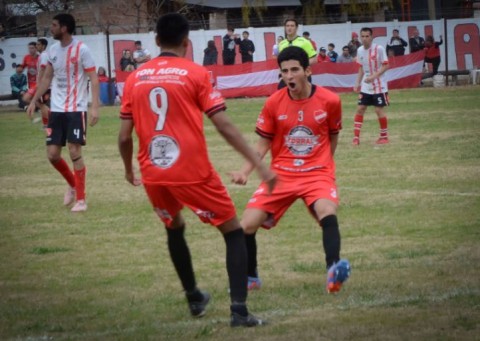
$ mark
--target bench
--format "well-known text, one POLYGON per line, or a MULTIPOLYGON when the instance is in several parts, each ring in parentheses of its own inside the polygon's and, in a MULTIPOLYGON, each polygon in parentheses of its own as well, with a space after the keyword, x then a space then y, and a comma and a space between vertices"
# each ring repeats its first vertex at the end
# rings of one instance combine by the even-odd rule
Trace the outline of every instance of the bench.
POLYGON ((0 95, 0 101, 16 100, 16 98, 11 94, 7 94, 3 95, 0 95))
MULTIPOLYGON (((449 70, 448 72, 446 71, 440 71, 437 73, 446 77, 451 77, 451 85, 455 85, 457 84, 457 80, 459 75, 470 75, 470 70, 449 70)), ((422 80, 425 79, 434 77, 432 72, 429 72, 427 73, 422 74, 422 80)))

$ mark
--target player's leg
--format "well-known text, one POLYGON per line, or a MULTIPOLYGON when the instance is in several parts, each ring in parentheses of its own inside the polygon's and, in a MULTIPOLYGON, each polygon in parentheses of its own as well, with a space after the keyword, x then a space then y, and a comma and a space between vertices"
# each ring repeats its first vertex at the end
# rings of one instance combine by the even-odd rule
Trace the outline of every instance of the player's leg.
MULTIPOLYGON (((365 113, 367 108, 367 105, 363 103, 362 98, 363 97, 359 98, 358 103, 357 109, 354 118, 354 137, 352 143, 354 145, 359 145, 360 143, 360 135, 365 113)), ((359 95, 362 96, 362 94, 359 95)))
POLYGON ((73 173, 66 162, 61 156, 61 152, 62 146, 65 146, 66 142, 66 118, 64 113, 52 113, 51 118, 48 123, 46 140, 47 148, 47 158, 52 165, 62 176, 68 184, 68 187, 64 197, 64 205, 70 205, 74 199, 75 178, 73 173))
POLYGON ((82 154, 82 148, 86 143, 86 134, 87 112, 70 112, 65 114, 67 118, 67 138, 70 157, 72 161, 75 179, 76 203, 72 209, 72 212, 79 212, 86 211, 87 207, 85 199, 86 195, 85 191, 86 185, 86 168, 82 154))
POLYGON ((231 304, 231 327, 243 326, 250 327, 263 324, 265 322, 249 313, 246 302, 247 298, 247 253, 244 233, 237 218, 236 217, 217 226, 221 233, 223 234, 226 245, 226 258, 227 270, 229 281, 231 304))
POLYGON ((338 222, 336 213, 337 207, 337 203, 327 199, 318 199, 314 205, 314 210, 317 217, 323 233, 323 245, 325 253, 327 268, 327 275, 326 288, 327 292, 332 293, 340 291, 342 284, 350 277, 350 265, 348 260, 340 259, 340 247, 341 241, 338 222))
POLYGON ((248 278, 248 290, 261 288, 261 282, 258 275, 257 262, 257 254, 256 233, 258 229, 266 220, 268 216, 267 213, 259 209, 253 208, 247 208, 244 212, 240 224, 245 231, 245 236, 248 259, 248 266, 247 270, 248 278))
POLYGON ((380 94, 376 94, 375 97, 375 111, 378 119, 380 131, 380 135, 378 140, 377 140, 376 144, 386 144, 389 142, 388 137, 388 121, 385 108, 389 103, 388 98, 388 93, 384 93, 380 94))

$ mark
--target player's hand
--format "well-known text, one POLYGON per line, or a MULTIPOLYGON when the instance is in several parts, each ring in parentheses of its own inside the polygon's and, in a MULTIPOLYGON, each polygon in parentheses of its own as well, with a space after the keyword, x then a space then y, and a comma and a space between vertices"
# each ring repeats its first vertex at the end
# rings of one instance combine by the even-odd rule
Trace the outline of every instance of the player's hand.
POLYGON ((141 179, 136 177, 133 171, 131 172, 126 172, 125 174, 125 178, 131 185, 136 186, 140 186, 142 183, 141 179))
POLYGON ((356 84, 353 88, 353 90, 355 93, 359 93, 359 86, 357 85, 356 84))
POLYGON ((96 125, 99 119, 99 117, 98 108, 94 107, 92 107, 91 111, 90 120, 90 124, 88 124, 92 127, 96 125))
POLYGON ((368 84, 373 82, 374 78, 373 76, 369 76, 365 78, 364 82, 368 84))
POLYGON ((32 100, 31 102, 28 106, 26 111, 28 116, 29 116, 30 119, 32 119, 36 109, 36 106, 34 102, 32 100))
POLYGON ((248 176, 242 172, 238 171, 233 171, 229 173, 229 174, 231 178, 231 182, 240 185, 246 185, 248 180, 248 176))

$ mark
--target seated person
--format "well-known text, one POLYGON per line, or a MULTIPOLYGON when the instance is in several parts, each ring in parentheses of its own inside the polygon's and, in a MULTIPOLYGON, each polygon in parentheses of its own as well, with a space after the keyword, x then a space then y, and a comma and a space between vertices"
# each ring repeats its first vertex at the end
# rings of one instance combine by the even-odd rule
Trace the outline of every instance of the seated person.
POLYGON ((124 71, 130 72, 134 70, 135 70, 135 62, 134 62, 132 54, 130 50, 127 49, 123 51, 122 59, 121 57, 120 64, 121 70, 124 71))
POLYGON ((11 90, 12 94, 18 101, 18 107, 24 110, 26 103, 22 99, 23 95, 27 92, 28 88, 27 83, 27 76, 23 73, 24 69, 22 64, 16 64, 16 71, 10 78, 11 90))

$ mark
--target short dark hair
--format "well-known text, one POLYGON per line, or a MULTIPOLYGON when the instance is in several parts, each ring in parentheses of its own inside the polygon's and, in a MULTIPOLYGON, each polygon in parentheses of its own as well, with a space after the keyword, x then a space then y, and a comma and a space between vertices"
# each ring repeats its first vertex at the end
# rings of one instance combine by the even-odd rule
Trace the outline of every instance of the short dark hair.
POLYGON ((35 46, 36 48, 36 42, 29 42, 28 46, 35 46))
POLYGON ((48 40, 44 38, 39 38, 37 41, 37 42, 46 47, 47 45, 48 47, 48 40))
POLYGON ((189 24, 187 20, 183 15, 176 13, 170 13, 164 15, 158 19, 156 28, 157 36, 161 46, 168 47, 175 47, 180 46, 185 37, 188 37, 189 31, 189 24))
POLYGON ((334 48, 335 48, 335 45, 333 43, 329 43, 328 46, 334 48))
POLYGON ((308 31, 305 31, 305 33, 304 31, 302 35, 304 36, 308 36, 309 38, 310 34, 308 31))
POLYGON ((287 22, 291 21, 294 22, 296 27, 298 27, 298 25, 299 25, 297 20, 293 18, 287 18, 286 20, 285 18, 284 25, 285 26, 287 22))
POLYGON ((399 33, 399 30, 397 29, 393 29, 393 32, 395 32, 399 33))
POLYGON ((241 33, 245 34, 245 32, 248 36, 249 34, 249 32, 248 31, 244 31, 241 33))
POLYGON ((297 60, 304 69, 308 67, 309 65, 309 59, 307 54, 302 48, 295 46, 289 46, 280 52, 277 59, 278 64, 281 68, 281 63, 285 61, 292 60, 297 60))
POLYGON ((136 40, 134 44, 137 45, 142 45, 142 42, 138 40, 137 41, 136 40))
POLYGON ((67 32, 70 34, 74 34, 76 26, 75 20, 73 16, 71 14, 65 13, 60 13, 62 14, 58 14, 52 19, 58 21, 60 26, 63 26, 67 28, 67 32))
POLYGON ((373 36, 373 30, 369 27, 364 27, 362 28, 361 28, 360 32, 369 32, 371 36, 372 34, 373 36))
POLYGON ((350 50, 348 46, 346 45, 342 47, 342 51, 343 50, 347 49, 349 51, 350 50))

